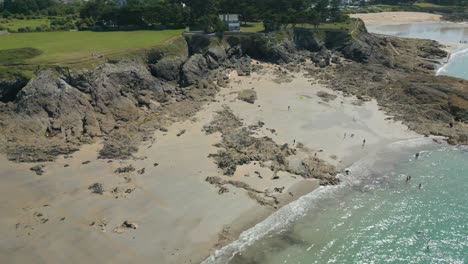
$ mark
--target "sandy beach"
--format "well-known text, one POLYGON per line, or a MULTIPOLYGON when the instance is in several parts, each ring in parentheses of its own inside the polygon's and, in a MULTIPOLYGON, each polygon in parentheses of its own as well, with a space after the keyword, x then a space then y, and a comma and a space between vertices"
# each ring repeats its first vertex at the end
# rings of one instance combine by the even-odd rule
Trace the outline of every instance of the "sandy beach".
POLYGON ((349 15, 354 18, 359 18, 363 20, 366 25, 395 24, 402 24, 420 22, 439 22, 441 19, 441 15, 419 12, 382 12, 378 13, 353 14, 349 15))
POLYGON ((243 231, 259 222, 279 207, 319 187, 319 180, 306 179, 281 170, 273 180, 274 172, 256 162, 239 166, 233 176, 224 176, 209 154, 215 153, 222 136, 218 133, 207 135, 202 128, 212 120, 216 112, 227 106, 247 126, 262 122, 264 126, 254 131, 255 136, 269 136, 278 144, 287 144, 298 150, 299 155, 315 155, 342 170, 363 156, 370 155, 388 143, 419 136, 381 111, 375 101, 364 102, 331 90, 301 73, 290 72, 269 64, 261 64, 262 69, 246 77, 231 73, 229 86, 221 89, 214 102, 209 103, 190 120, 173 124, 164 131, 157 131, 151 139, 142 144, 134 159, 122 161, 97 160, 99 144, 87 145, 70 157, 60 157, 56 162, 42 163, 43 175, 36 175, 30 168, 39 164, 17 163, 9 162, 3 155, 0 160, 2 184, 0 188, 0 208, 2 215, 0 222, 0 263, 65 263, 101 262, 124 263, 133 262, 146 263, 198 263, 216 249, 235 239, 243 231), (254 189, 274 196, 279 201, 277 206, 262 205, 248 194, 248 190, 227 184, 223 185, 228 191, 224 192, 204 180, 212 176, 244 183, 254 189), (239 91, 253 89, 259 98, 252 104, 236 99, 239 91), (88 187, 100 182, 104 191, 102 195, 93 193, 88 187), (316 94, 321 91, 330 94, 332 99, 326 100, 316 94), (132 169, 116 171, 130 165, 132 169), (286 188, 280 193, 274 188, 286 188))

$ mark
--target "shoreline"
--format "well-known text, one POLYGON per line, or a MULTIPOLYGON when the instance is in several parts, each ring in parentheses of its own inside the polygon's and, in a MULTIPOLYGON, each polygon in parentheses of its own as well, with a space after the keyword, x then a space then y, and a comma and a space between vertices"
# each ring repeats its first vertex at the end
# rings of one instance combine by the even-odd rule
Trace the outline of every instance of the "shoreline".
MULTIPOLYGON (((423 24, 428 23, 433 23, 435 22, 443 24, 449 24, 463 27, 467 23, 459 22, 454 22, 441 20, 441 16, 426 13, 412 12, 382 12, 384 13, 372 14, 355 14, 351 17, 359 18, 363 20, 368 28, 373 26, 374 27, 389 25, 423 24)), ((434 39, 444 46, 442 48, 451 56, 440 60, 440 64, 436 70, 434 75, 439 76, 441 72, 452 61, 448 61, 447 58, 453 59, 452 58, 453 53, 465 51, 468 49, 468 44, 449 41, 445 41, 434 39)), ((374 30, 373 33, 380 34, 374 30)), ((397 34, 390 34, 393 36, 397 36, 397 34)), ((411 38, 410 36, 405 38, 411 38)))
MULTIPOLYGON (((296 221, 312 212, 318 212, 317 209, 323 207, 323 203, 331 199, 345 202, 344 198, 353 192, 353 188, 364 189, 369 185, 380 183, 372 181, 375 173, 387 173, 397 166, 398 162, 407 157, 412 155, 416 150, 439 149, 440 145, 433 140, 442 140, 438 137, 428 138, 418 138, 405 140, 394 142, 384 146, 376 152, 363 157, 354 163, 348 169, 352 172, 349 176, 339 172, 339 176, 342 181, 339 185, 333 186, 325 186, 305 195, 298 200, 294 201, 275 212, 266 219, 255 226, 243 232, 239 238, 232 243, 218 250, 213 254, 206 258, 201 264, 221 264, 225 263, 233 257, 237 255, 239 261, 243 256, 242 252, 258 241, 269 236, 274 236, 276 232, 280 232, 285 230, 296 221)), ((445 148, 446 143, 442 143, 445 148)))
MULTIPOLYGON (((25 252, 61 250, 70 254, 80 254, 67 245, 68 241, 81 232, 80 247, 87 248, 87 244, 100 251, 102 259, 113 259, 117 263, 126 261, 126 257, 137 254, 142 262, 149 260, 145 256, 157 257, 167 263, 188 263, 205 259, 213 249, 223 246, 236 239, 240 233, 264 220, 276 210, 270 207, 260 205, 248 196, 244 190, 228 185, 229 192, 221 195, 216 188, 205 181, 206 176, 220 175, 220 171, 208 155, 217 151, 215 145, 220 139, 220 134, 206 135, 202 130, 216 111, 227 104, 246 126, 262 121, 266 126, 255 132, 258 136, 269 136, 279 144, 289 143, 293 137, 304 145, 306 150, 342 169, 363 156, 392 141, 421 136, 409 131, 397 122, 389 121, 387 116, 380 111, 375 101, 360 103, 353 97, 346 97, 319 84, 314 80, 299 73, 290 72, 278 74, 277 65, 261 64, 263 69, 249 77, 241 77, 234 73, 230 78, 231 87, 221 89, 214 102, 208 103, 190 120, 175 123, 168 127, 168 132, 156 131, 153 140, 142 143, 134 160, 115 161, 111 163, 96 158, 99 144, 87 145, 68 159, 61 157, 55 162, 44 163, 44 175, 36 176, 28 169, 36 164, 0 161, 2 168, 9 168, 0 172, 3 179, 7 173, 9 181, 4 180, 4 186, 19 186, 9 190, 2 190, 2 197, 12 196, 12 191, 29 193, 7 205, 2 211, 11 216, 2 220, 2 232, 12 244, 25 244, 24 248, 4 260, 11 263, 35 254, 25 252), (253 105, 237 99, 238 92, 252 88, 257 92, 258 98, 253 105), (86 188, 94 182, 101 182, 106 190, 103 196, 93 194, 86 188), (58 239, 52 229, 57 229, 67 234, 60 245, 54 244, 50 247, 43 244, 58 239), (133 172, 117 174, 113 171, 131 164, 136 170, 145 169, 142 174, 133 172), (139 226, 135 231, 118 228, 124 220, 134 222, 139 226), (44 242, 38 244, 27 237, 35 237, 43 232, 50 233, 44 242), (320 91, 325 91, 337 97, 327 102, 316 95, 320 91), (113 256, 113 246, 126 248, 123 255, 113 256), (342 121, 328 124, 325 120, 332 116, 342 121), (41 224, 42 218, 38 219, 38 214, 47 216, 47 223, 41 224), (99 242, 91 243, 85 241, 97 236, 99 242), (25 207, 30 208, 20 213, 14 208, 25 207), (368 140, 365 148, 360 147, 364 137, 368 140), (343 141, 343 131, 348 131, 348 137, 343 141), (288 103, 292 108, 291 112, 286 111, 288 103), (78 217, 76 210, 84 212, 78 217), (64 217, 72 222, 59 220, 64 217), (184 152, 181 156, 180 150, 183 145, 184 152), (98 223, 98 229, 94 227, 93 223, 98 223), (348 138, 355 133, 354 139, 348 138), (159 247, 159 253, 153 251, 159 247)), ((316 180, 301 179, 293 175, 279 173, 280 180, 271 180, 272 172, 258 165, 240 166, 234 176, 221 178, 244 182, 253 188, 260 190, 284 187, 282 194, 275 195, 280 202, 279 208, 320 187, 316 180), (263 179, 255 177, 257 170, 263 179)), ((50 262, 57 260, 48 256, 50 262)), ((88 258, 80 255, 81 260, 88 258)))

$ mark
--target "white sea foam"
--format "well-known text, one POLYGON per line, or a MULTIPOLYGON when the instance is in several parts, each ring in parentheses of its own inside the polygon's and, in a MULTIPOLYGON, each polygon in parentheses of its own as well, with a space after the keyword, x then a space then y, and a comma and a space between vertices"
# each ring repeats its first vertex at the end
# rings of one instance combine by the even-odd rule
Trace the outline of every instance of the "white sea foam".
MULTIPOLYGON (((370 155, 354 163, 354 164, 348 168, 350 175, 337 174, 341 181, 341 185, 321 187, 314 191, 283 207, 250 229, 242 232, 238 239, 230 244, 216 251, 201 264, 223 264, 228 263, 236 253, 241 252, 258 240, 270 234, 283 230, 298 219, 305 215, 308 211, 316 207, 321 200, 335 197, 336 194, 349 187, 359 185, 363 180, 373 176, 375 171, 382 169, 374 165, 383 158, 378 155, 370 155)), ((387 146, 384 151, 397 154, 403 151, 422 147, 433 143, 432 139, 427 138, 414 139, 396 142, 387 146)), ((398 160, 398 155, 394 155, 394 159, 398 160)), ((382 154, 388 158, 387 155, 382 154)))
POLYGON ((451 54, 449 61, 437 70, 436 75, 446 75, 449 71, 448 69, 454 62, 462 57, 468 56, 468 48, 464 48, 451 54))

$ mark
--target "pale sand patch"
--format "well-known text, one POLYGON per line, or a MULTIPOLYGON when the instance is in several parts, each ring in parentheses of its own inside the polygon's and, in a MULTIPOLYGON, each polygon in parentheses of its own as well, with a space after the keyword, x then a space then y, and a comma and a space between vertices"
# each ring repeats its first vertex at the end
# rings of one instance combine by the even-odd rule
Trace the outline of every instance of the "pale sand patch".
POLYGON ((348 166, 353 162, 380 149, 382 146, 400 140, 421 137, 400 123, 392 121, 390 117, 380 110, 375 100, 369 101, 359 105, 359 101, 354 97, 346 97, 339 93, 323 87, 323 85, 313 83, 301 73, 292 74, 292 82, 279 84, 275 83, 273 73, 269 69, 260 74, 255 74, 247 80, 243 77, 231 76, 239 90, 253 88, 257 91, 258 99, 253 105, 238 101, 234 101, 230 105, 234 112, 249 123, 265 122, 264 128, 274 128, 276 133, 263 129, 262 134, 271 137, 279 144, 299 142, 303 144, 319 157, 342 169, 348 166), (338 97, 334 100, 325 103, 316 93, 320 91, 325 91, 338 97), (366 139, 365 148, 361 146, 366 139), (287 111, 289 105, 291 110, 287 111))
POLYGON ((353 18, 358 18, 362 19, 365 23, 367 25, 394 24, 403 24, 419 22, 439 22, 441 19, 441 15, 419 12, 382 12, 380 13, 351 14, 350 16, 353 18))
POLYGON ((210 121, 216 111, 227 105, 249 125, 262 121, 266 123, 257 136, 271 136, 278 144, 302 142, 311 155, 316 154, 342 168, 354 161, 377 150, 381 146, 394 141, 418 136, 399 123, 384 120, 388 117, 380 111, 374 101, 358 106, 353 104, 356 100, 311 83, 309 79, 296 73, 292 82, 279 84, 274 82, 273 66, 264 64, 266 69, 249 77, 231 76, 231 87, 222 89, 215 102, 207 104, 195 117, 194 121, 181 122, 168 127, 168 132, 155 132, 153 140, 142 145, 134 160, 109 162, 97 159, 96 151, 100 148, 99 144, 85 146, 70 159, 59 158, 57 162, 47 163, 42 176, 35 175, 29 168, 36 164, 17 164, 0 157, 0 238, 0 263, 197 263, 209 255, 212 249, 235 239, 240 232, 254 225, 273 212, 273 208, 261 206, 247 195, 245 190, 226 185, 230 191, 219 196, 217 188, 204 181, 208 175, 246 182, 257 190, 274 192, 274 188, 285 188, 282 194, 276 194, 282 205, 318 188, 318 180, 306 180, 285 172, 278 173, 279 179, 272 180, 272 172, 256 164, 241 166, 232 178, 224 177, 208 155, 218 150, 212 145, 220 141, 220 134, 206 135, 201 128, 210 121), (237 90, 255 88, 259 98, 253 105, 237 100, 237 90), (138 171, 144 167, 145 173, 115 174, 115 169, 130 164, 138 171), (138 224, 138 229, 126 229, 120 234, 112 232, 126 220, 138 224), (337 99, 326 103, 315 94, 322 90, 337 95, 337 99), (94 194, 87 187, 96 182, 102 183, 106 192, 102 195, 94 194), (132 192, 111 193, 115 186, 132 192), (364 138, 368 141, 365 148, 360 147, 364 138), (230 231, 218 237, 222 229, 230 231), (276 129, 275 134, 266 128, 276 129), (177 136, 184 129, 184 134, 177 136), (256 170, 262 177, 257 177, 256 170))

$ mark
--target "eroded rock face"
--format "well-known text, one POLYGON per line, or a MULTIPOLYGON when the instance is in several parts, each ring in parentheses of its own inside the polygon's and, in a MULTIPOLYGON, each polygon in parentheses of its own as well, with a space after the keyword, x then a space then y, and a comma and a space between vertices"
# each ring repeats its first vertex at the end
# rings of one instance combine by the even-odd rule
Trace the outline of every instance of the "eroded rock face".
POLYGON ((170 58, 164 58, 160 60, 155 64, 150 65, 152 75, 163 80, 170 81, 178 81, 180 77, 180 72, 183 64, 185 60, 183 58, 177 57, 172 57, 170 58))
POLYGON ((18 94, 15 100, 1 116, 3 120, 14 120, 5 122, 0 128, 5 131, 4 140, 12 142, 9 146, 9 158, 18 161, 31 161, 50 160, 59 154, 65 154, 76 150, 81 143, 89 142, 94 138, 109 134, 118 128, 123 124, 135 122, 142 118, 144 112, 151 112, 156 110, 159 102, 166 102, 166 92, 175 90, 175 86, 163 82, 153 77, 143 63, 124 62, 116 64, 106 64, 91 72, 66 78, 50 70, 39 73, 37 77, 31 80, 18 94))
POLYGON ((134 61, 124 61, 104 64, 92 71, 83 73, 70 73, 65 70, 54 71, 50 70, 41 72, 26 85, 21 85, 20 89, 16 89, 14 84, 9 83, 0 89, 0 151, 7 152, 10 159, 21 162, 49 161, 61 154, 68 154, 77 150, 81 144, 93 142, 97 138, 104 138, 104 147, 100 152, 100 158, 129 158, 137 149, 138 143, 146 137, 144 135, 157 128, 166 121, 193 115, 203 102, 210 100, 215 95, 218 88, 212 83, 225 79, 222 69, 233 68, 244 74, 250 74, 250 58, 243 57, 240 48, 219 45, 205 48, 198 48, 200 52, 186 59, 182 57, 166 57, 160 52, 153 52, 147 60, 150 64, 134 61))

